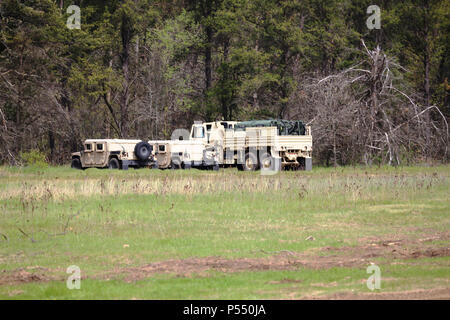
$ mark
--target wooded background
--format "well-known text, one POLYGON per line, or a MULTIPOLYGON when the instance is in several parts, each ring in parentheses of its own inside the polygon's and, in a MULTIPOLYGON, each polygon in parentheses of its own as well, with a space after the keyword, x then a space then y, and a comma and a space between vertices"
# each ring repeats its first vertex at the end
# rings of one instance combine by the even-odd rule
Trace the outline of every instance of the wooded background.
POLYGON ((407 164, 421 162, 448 162, 449 76, 450 31, 449 2, 434 0, 379 1, 371 0, 293 0, 285 1, 263 0, 209 0, 189 1, 111 0, 65 0, 0 0, 0 163, 19 165, 24 152, 39 150, 54 164, 68 163, 71 151, 79 149, 84 138, 128 138, 151 139, 169 138, 174 128, 189 128, 194 120, 242 120, 277 118, 301 120, 313 126, 314 162, 326 165, 371 164, 407 164), (81 29, 70 30, 65 24, 70 15, 65 11, 70 4, 81 7, 81 29), (381 29, 369 30, 366 24, 370 4, 381 7, 381 29))

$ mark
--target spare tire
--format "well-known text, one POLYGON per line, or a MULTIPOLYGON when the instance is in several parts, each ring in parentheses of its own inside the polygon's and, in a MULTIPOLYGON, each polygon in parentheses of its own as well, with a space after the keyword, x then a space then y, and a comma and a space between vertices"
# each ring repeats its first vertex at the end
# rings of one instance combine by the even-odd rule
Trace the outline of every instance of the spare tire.
POLYGON ((146 141, 142 141, 137 144, 136 145, 134 151, 137 158, 142 161, 148 160, 151 154, 152 150, 152 148, 149 143, 145 142, 146 141))

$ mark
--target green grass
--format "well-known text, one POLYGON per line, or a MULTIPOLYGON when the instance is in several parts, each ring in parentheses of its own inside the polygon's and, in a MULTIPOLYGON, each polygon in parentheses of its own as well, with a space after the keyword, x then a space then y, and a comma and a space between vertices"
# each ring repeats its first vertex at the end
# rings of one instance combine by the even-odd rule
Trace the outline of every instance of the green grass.
MULTIPOLYGON (((448 267, 444 265, 439 267, 417 266, 390 266, 383 269, 382 275, 386 280, 382 281, 381 290, 370 291, 365 285, 368 275, 363 268, 335 268, 323 270, 300 269, 296 271, 273 271, 226 273, 211 272, 206 275, 187 277, 179 277, 171 275, 156 275, 147 279, 131 283, 118 280, 94 280, 90 279, 82 280, 80 290, 68 290, 64 282, 31 283, 18 286, 3 286, 0 295, 0 299, 125 299, 274 299, 289 299, 318 298, 332 294, 345 292, 357 294, 364 294, 369 297, 385 292, 408 290, 419 288, 427 289, 448 287, 448 267)), ((447 265, 450 260, 446 259, 447 265)))
MULTIPOLYGON (((229 169, 218 172, 192 170, 186 171, 134 170, 114 172, 94 169, 79 172, 66 167, 34 168, 0 168, 0 299, 97 299, 132 299, 204 299, 311 298, 336 293, 355 293, 368 292, 364 279, 368 277, 364 266, 257 271, 222 272, 218 271, 188 275, 153 274, 145 279, 129 283, 123 280, 120 270, 160 261, 197 257, 248 258, 264 258, 283 251, 305 254, 311 259, 329 254, 321 248, 356 247, 387 240, 402 239, 406 250, 418 250, 422 246, 437 248, 448 248, 450 166, 434 167, 403 167, 316 169, 311 172, 284 172, 275 176, 261 176, 257 173, 244 173, 229 169), (67 290, 64 280, 11 284, 1 280, 3 276, 24 270, 31 273, 44 269, 49 278, 66 279, 65 269, 71 265, 79 265, 83 277, 81 290, 67 290), (112 270, 119 270, 110 281, 104 278, 112 270), (426 237, 433 238, 431 242, 419 242, 426 237)), ((448 256, 431 258, 403 259, 399 265, 397 259, 377 257, 370 261, 377 263, 388 280, 383 283, 382 291, 401 291, 449 287, 448 256)))

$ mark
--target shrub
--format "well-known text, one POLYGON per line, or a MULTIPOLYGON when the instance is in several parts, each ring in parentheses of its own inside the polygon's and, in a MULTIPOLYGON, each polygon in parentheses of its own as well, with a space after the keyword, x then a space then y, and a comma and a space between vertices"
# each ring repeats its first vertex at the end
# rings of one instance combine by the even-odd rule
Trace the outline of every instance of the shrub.
POLYGON ((41 152, 38 150, 33 149, 28 152, 22 152, 20 153, 20 157, 24 164, 28 166, 34 166, 43 168, 48 167, 47 159, 46 158, 45 154, 41 152))

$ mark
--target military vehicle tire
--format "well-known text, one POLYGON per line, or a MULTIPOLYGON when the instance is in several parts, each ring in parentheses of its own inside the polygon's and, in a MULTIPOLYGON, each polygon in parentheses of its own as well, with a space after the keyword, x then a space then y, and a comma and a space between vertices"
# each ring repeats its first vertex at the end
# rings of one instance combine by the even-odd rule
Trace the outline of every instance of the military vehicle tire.
POLYGON ((265 152, 260 155, 260 166, 261 170, 270 170, 272 171, 276 169, 275 160, 271 155, 270 153, 266 152, 265 152))
POLYGON ((188 162, 184 162, 181 164, 181 168, 185 170, 190 170, 192 166, 191 162, 189 160, 188 162))
POLYGON ((79 158, 73 158, 71 164, 71 168, 77 169, 81 170, 82 168, 81 162, 79 158))
POLYGON ((181 158, 175 157, 174 157, 171 162, 171 169, 182 169, 182 163, 180 159, 181 158))
POLYGON ((113 158, 112 157, 109 161, 108 166, 109 169, 120 169, 120 164, 118 160, 119 159, 113 158))
POLYGON ((245 156, 245 160, 243 166, 244 171, 254 171, 258 169, 258 160, 256 154, 253 152, 247 152, 245 156))
POLYGON ((148 142, 142 141, 138 143, 137 143, 134 150, 136 156, 139 160, 143 161, 148 160, 151 154, 152 148, 148 142))

